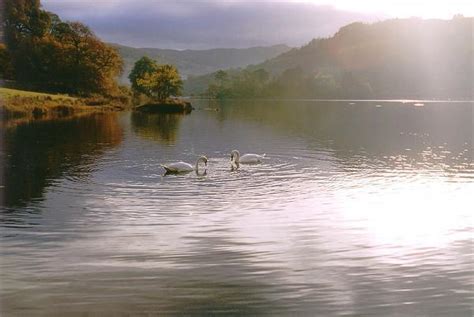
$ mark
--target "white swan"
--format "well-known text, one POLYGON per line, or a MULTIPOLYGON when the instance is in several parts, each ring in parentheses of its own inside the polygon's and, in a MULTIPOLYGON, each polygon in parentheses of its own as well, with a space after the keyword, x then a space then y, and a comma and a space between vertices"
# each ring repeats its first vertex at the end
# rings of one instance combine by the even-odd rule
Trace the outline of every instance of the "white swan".
POLYGON ((245 154, 241 156, 240 157, 240 152, 237 150, 233 150, 231 153, 231 162, 236 162, 234 163, 238 166, 241 162, 241 164, 254 164, 261 163, 262 161, 266 156, 266 154, 261 155, 255 154, 245 154))
POLYGON ((189 172, 196 171, 197 174, 199 171, 199 164, 200 162, 204 162, 205 166, 207 166, 207 162, 208 160, 206 156, 202 156, 198 158, 194 167, 190 164, 185 162, 176 162, 164 165, 162 163, 161 166, 166 170, 166 174, 188 173, 189 172))

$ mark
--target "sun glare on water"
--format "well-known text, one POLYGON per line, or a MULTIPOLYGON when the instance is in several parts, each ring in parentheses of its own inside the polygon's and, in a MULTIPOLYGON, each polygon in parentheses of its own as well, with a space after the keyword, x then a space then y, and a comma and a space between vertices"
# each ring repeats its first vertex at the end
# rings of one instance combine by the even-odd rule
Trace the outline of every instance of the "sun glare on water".
POLYGON ((473 218, 467 207, 470 203, 467 199, 474 188, 470 186, 462 187, 452 183, 442 182, 424 182, 399 184, 385 187, 384 190, 365 188, 340 198, 342 218, 352 224, 357 223, 365 234, 368 244, 378 247, 373 248, 387 254, 379 254, 383 257, 396 253, 397 259, 403 261, 404 256, 417 250, 436 249, 443 248, 460 238, 459 234, 466 234, 466 228, 473 227, 473 218), (446 199, 446 192, 450 192, 450 199, 446 199), (353 199, 347 200, 346 196, 352 196, 353 199), (374 191, 378 192, 374 196, 374 191))

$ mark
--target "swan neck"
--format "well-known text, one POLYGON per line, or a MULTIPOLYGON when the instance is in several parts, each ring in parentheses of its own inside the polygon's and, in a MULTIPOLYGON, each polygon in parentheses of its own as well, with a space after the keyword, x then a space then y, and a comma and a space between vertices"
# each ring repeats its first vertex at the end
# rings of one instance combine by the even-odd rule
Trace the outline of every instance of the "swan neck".
POLYGON ((237 151, 235 151, 234 154, 235 158, 234 161, 238 164, 240 160, 240 153, 237 151))
POLYGON ((196 172, 198 172, 199 168, 199 163, 201 160, 201 158, 200 158, 196 161, 195 168, 196 172))
POLYGON ((206 161, 205 157, 201 157, 199 158, 198 158, 196 162, 195 167, 196 173, 199 169, 199 164, 201 161, 205 162, 206 161))

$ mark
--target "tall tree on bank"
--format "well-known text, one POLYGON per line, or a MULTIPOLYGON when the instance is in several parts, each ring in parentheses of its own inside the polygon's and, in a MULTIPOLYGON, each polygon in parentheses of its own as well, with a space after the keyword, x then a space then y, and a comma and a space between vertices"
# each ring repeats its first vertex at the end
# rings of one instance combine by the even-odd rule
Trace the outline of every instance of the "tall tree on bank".
POLYGON ((88 27, 78 22, 64 22, 55 14, 42 10, 39 0, 5 0, 5 12, 3 24, 5 32, 5 38, 15 77, 19 84, 45 90, 87 95, 94 93, 111 94, 117 89, 115 78, 120 74, 122 66, 122 60, 117 51, 99 40, 88 27))
POLYGON ((3 79, 12 79, 13 77, 13 69, 11 63, 11 57, 6 47, 3 43, 0 43, 0 78, 3 79))

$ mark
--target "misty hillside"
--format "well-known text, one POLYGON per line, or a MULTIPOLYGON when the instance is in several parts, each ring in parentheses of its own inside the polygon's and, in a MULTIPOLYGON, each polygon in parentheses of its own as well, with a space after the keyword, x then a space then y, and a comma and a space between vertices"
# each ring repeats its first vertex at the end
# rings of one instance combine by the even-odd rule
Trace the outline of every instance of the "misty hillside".
MULTIPOLYGON (((307 76, 324 76, 333 78, 335 82, 347 92, 346 97, 397 98, 451 98, 472 99, 473 85, 473 68, 474 60, 472 36, 474 18, 455 17, 451 20, 425 20, 416 18, 388 20, 371 24, 355 23, 342 27, 332 38, 316 39, 301 48, 291 50, 258 65, 250 66, 248 70, 264 69, 274 76, 280 76, 289 69, 298 69, 307 76), (363 86, 371 92, 351 91, 363 86), (360 84, 345 87, 347 80, 360 84)), ((212 78, 208 76, 185 83, 187 89, 196 93, 196 86, 203 87, 204 78, 212 78)))
POLYGON ((115 44, 111 44, 118 49, 124 61, 124 71, 120 82, 128 82, 127 77, 136 61, 144 55, 157 60, 161 64, 168 63, 177 66, 182 76, 187 77, 190 75, 200 75, 213 72, 220 69, 245 67, 252 64, 260 63, 270 58, 277 56, 282 53, 288 51, 290 47, 283 45, 277 45, 266 47, 254 47, 242 49, 224 48, 204 50, 179 50, 148 48, 134 48, 115 44))

